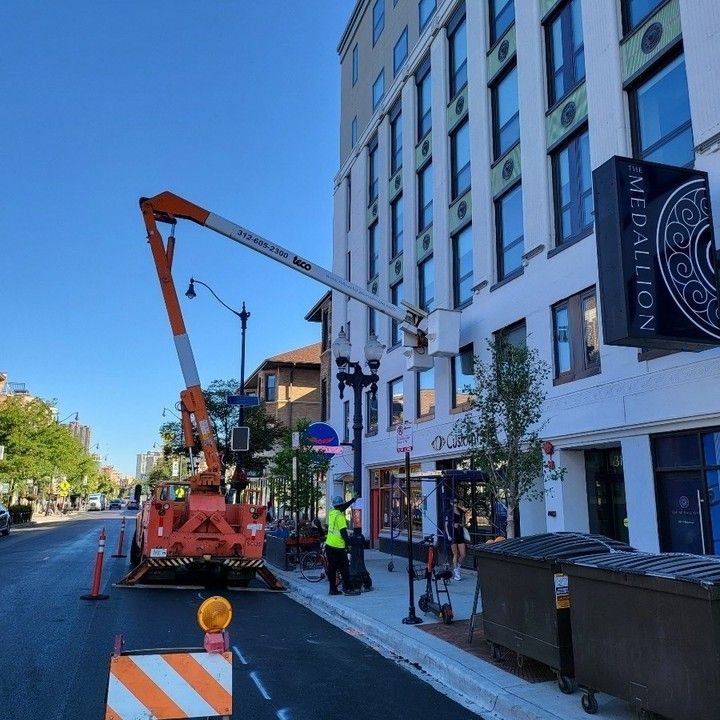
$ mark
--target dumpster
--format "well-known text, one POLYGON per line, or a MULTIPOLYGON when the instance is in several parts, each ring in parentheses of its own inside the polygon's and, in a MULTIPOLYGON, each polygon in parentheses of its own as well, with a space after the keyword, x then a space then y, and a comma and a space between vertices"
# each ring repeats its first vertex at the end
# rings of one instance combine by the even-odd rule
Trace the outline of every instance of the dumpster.
POLYGON ((549 666, 557 673, 559 689, 566 694, 575 691, 572 635, 570 621, 570 599, 567 580, 560 567, 560 561, 595 554, 608 554, 634 552, 630 546, 603 536, 569 532, 561 532, 528 536, 474 547, 482 604, 482 618, 485 637, 492 645, 494 655, 498 645, 516 651, 519 657, 530 657, 549 666))
POLYGON ((582 700, 583 708, 592 715, 598 710, 595 692, 605 692, 631 702, 642 715, 656 713, 673 720, 718 720, 720 716, 720 557, 675 553, 636 553, 631 555, 596 556, 563 562, 562 567, 569 577, 572 600, 571 624, 574 641, 575 674, 577 682, 585 690, 582 700))

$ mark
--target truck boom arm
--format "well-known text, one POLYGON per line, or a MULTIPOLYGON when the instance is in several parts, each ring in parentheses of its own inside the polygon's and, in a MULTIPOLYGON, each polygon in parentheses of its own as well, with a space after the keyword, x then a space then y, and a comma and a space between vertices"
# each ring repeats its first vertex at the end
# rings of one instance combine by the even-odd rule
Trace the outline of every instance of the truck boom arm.
POLYGON ((396 320, 417 328, 425 313, 420 309, 401 308, 354 284, 334 273, 241 226, 185 200, 169 192, 164 192, 151 198, 141 198, 140 203, 147 225, 149 216, 160 222, 168 222, 174 224, 178 218, 191 220, 229 238, 319 282, 387 315, 396 320))

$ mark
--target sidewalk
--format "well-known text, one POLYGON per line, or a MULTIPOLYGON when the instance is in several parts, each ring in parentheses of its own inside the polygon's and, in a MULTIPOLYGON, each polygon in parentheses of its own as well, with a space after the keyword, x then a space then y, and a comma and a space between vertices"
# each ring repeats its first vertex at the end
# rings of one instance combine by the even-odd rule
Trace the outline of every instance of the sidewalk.
MULTIPOLYGON (((424 581, 416 581, 414 585, 417 616, 423 619, 423 624, 414 626, 401 624, 409 612, 407 559, 394 557, 394 572, 388 571, 389 555, 368 549, 365 553, 365 563, 373 582, 373 590, 358 597, 329 595, 327 582, 309 583, 296 571, 283 571, 269 566, 287 585, 291 597, 387 656, 403 663, 443 692, 488 720, 587 720, 589 716, 581 708, 581 691, 567 696, 561 693, 555 680, 542 680, 548 674, 524 673, 537 682, 531 682, 496 666, 493 662, 477 656, 485 653, 481 627, 476 629, 472 647, 466 644, 477 574, 463 570, 463 581, 450 583, 450 592, 456 624, 464 626, 465 632, 447 632, 453 626, 445 626, 432 614, 425 615, 418 610, 417 601, 425 586, 424 581), (437 635, 444 635, 456 644, 449 642, 437 635)), ((607 720, 635 720, 636 714, 629 704, 603 694, 596 694, 599 708, 597 717, 607 720)))

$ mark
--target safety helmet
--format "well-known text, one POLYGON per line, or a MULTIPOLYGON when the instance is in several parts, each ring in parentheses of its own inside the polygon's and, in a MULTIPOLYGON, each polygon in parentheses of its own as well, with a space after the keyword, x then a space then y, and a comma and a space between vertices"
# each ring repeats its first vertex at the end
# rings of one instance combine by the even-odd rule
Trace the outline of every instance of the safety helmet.
POLYGON ((337 495, 333 497, 332 501, 333 507, 338 506, 344 503, 344 500, 342 496, 338 495, 337 495))

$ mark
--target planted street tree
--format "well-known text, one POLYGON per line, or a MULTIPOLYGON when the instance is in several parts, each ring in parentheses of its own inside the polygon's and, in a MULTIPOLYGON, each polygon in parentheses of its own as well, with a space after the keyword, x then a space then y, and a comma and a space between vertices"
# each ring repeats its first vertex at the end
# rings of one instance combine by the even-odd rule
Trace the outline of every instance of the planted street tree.
POLYGON ((545 481, 561 481, 566 471, 543 461, 540 437, 542 410, 546 395, 545 384, 550 372, 549 365, 540 358, 537 349, 509 343, 502 337, 487 342, 491 358, 484 363, 476 356, 474 360, 474 384, 465 388, 468 395, 469 411, 455 423, 455 432, 471 439, 465 458, 472 466, 486 473, 490 490, 497 498, 505 501, 507 509, 507 537, 515 537, 515 513, 521 499, 541 499, 544 494, 545 481))
POLYGON ((296 451, 292 446, 292 430, 285 430, 282 435, 280 446, 272 458, 268 471, 270 477, 269 486, 271 495, 275 500, 276 507, 285 507, 290 513, 305 512, 310 515, 316 513, 322 493, 320 478, 324 476, 329 469, 330 461, 326 455, 312 450, 312 445, 307 436, 307 430, 310 424, 309 420, 301 419, 295 425, 294 430, 300 434, 300 446, 296 451), (293 487, 293 458, 296 452, 298 457, 297 487, 293 487))

